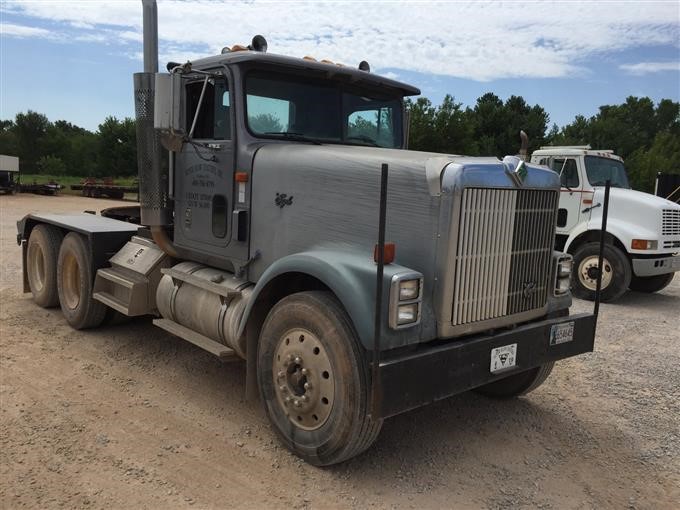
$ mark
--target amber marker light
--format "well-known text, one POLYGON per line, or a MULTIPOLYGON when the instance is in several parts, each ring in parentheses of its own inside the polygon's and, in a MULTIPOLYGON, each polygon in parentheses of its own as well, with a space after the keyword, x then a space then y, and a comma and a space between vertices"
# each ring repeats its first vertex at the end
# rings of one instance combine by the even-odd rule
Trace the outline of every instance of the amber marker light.
MULTIPOLYGON (((384 248, 384 264, 389 264, 395 261, 395 257, 396 251, 396 245, 393 243, 385 243, 384 248)), ((376 263, 378 263, 379 253, 379 248, 377 244, 374 247, 374 252, 373 256, 376 263)))
POLYGON ((235 181, 241 183, 243 183, 248 182, 249 178, 247 173, 245 172, 236 172, 235 175, 235 181))

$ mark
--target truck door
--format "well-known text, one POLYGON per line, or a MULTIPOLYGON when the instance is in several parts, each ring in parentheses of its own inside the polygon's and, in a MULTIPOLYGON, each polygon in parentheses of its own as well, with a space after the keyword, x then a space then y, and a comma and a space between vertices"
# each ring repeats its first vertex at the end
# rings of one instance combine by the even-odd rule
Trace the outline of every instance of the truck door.
POLYGON ((223 257, 227 255, 224 249, 230 242, 231 217, 233 190, 234 157, 230 87, 227 77, 209 78, 201 103, 200 98, 205 79, 200 77, 185 84, 185 105, 186 133, 190 132, 197 108, 200 102, 199 114, 196 119, 192 141, 185 144, 181 152, 176 155, 175 166, 175 243, 182 248, 223 257))
POLYGON ((550 167, 560 175, 561 190, 559 204, 557 222, 557 234, 566 234, 579 223, 581 212, 581 199, 582 191, 579 176, 577 160, 575 158, 563 157, 553 157, 550 161, 550 167))

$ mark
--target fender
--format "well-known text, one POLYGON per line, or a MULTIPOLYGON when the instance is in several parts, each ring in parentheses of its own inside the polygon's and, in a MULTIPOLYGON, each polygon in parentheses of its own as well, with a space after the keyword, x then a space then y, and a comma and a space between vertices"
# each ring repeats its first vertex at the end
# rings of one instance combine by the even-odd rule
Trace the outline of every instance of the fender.
MULTIPOLYGON (((627 254, 644 253, 648 252, 630 249, 632 238, 655 239, 658 237, 658 233, 653 232, 638 225, 631 225, 630 223, 613 218, 609 218, 607 224, 607 233, 611 235, 619 241, 623 246, 627 254)), ((567 252, 575 239, 582 234, 589 231, 601 231, 601 217, 591 218, 589 221, 580 223, 573 228, 566 242, 563 250, 567 252)))
MULTIPOLYGON (((254 306, 261 292, 276 277, 289 273, 302 273, 318 279, 332 291, 346 310, 362 345, 370 351, 373 347, 373 330, 374 326, 376 263, 364 253, 359 254, 345 251, 311 250, 290 255, 279 259, 266 270, 258 281, 240 323, 238 337, 242 335, 254 306)), ((386 350, 436 338, 436 326, 428 294, 424 294, 421 323, 410 328, 395 330, 388 327, 389 296, 391 279, 394 275, 405 272, 413 272, 408 268, 392 263, 384 266, 383 293, 383 325, 381 341, 381 348, 386 350)), ((424 286, 427 293, 427 281, 424 286)))

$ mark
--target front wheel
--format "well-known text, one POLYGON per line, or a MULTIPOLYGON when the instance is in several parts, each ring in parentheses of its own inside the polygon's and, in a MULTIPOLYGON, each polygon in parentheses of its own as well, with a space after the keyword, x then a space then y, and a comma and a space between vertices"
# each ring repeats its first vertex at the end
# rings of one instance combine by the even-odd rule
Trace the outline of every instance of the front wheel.
MULTIPOLYGON (((632 276, 631 266, 625 254, 619 248, 605 243, 603 257, 603 269, 601 283, 601 301, 608 302, 616 300, 626 292, 630 284, 632 276)), ((573 295, 580 299, 595 300, 598 271, 599 242, 591 242, 578 247, 573 255, 574 263, 571 279, 571 287, 573 295)))
POLYGON ((544 383, 552 371, 555 362, 550 362, 540 366, 493 382, 477 388, 473 390, 488 397, 504 399, 511 398, 527 394, 534 390, 544 383))
POLYGON ((649 293, 657 292, 663 289, 669 285, 675 276, 675 272, 666 274, 646 277, 641 277, 633 276, 630 283, 630 289, 634 291, 649 293))
POLYGON ((279 301, 268 314, 261 333, 258 351, 258 384, 268 417, 276 433, 291 451, 309 463, 320 466, 335 464, 355 456, 367 449, 376 439, 383 421, 368 417, 369 395, 367 364, 363 362, 359 343, 348 316, 338 301, 328 292, 312 291, 293 294, 279 301))

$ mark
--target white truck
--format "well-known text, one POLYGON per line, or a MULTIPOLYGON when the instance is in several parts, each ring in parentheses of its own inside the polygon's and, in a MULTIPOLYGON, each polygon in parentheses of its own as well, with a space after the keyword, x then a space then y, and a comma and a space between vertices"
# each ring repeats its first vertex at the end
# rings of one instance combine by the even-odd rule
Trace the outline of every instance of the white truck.
POLYGON ((602 301, 612 301, 620 297, 629 289, 642 292, 656 292, 666 287, 680 268, 680 205, 656 196, 631 189, 622 158, 614 154, 612 150, 594 150, 589 146, 547 146, 533 152, 530 162, 550 167, 560 175, 561 184, 556 233, 556 249, 572 254, 575 265, 571 281, 573 295, 585 299, 594 299, 598 269, 598 242, 601 225, 605 181, 612 181, 607 226, 607 241, 604 254, 602 281, 602 301))

